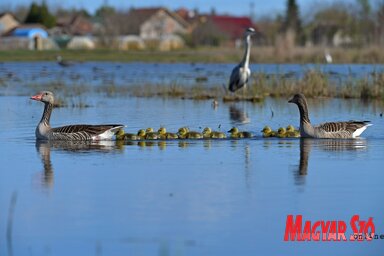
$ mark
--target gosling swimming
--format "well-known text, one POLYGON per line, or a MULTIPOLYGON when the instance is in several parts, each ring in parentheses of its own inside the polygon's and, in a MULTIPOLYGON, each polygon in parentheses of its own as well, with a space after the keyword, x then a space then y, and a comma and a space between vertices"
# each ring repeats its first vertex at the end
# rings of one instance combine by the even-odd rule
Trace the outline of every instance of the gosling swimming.
POLYGON ((203 133, 203 138, 207 138, 220 139, 226 138, 226 136, 223 132, 213 131, 209 127, 205 127, 202 133, 203 133))
POLYGON ((263 133, 263 137, 267 138, 268 137, 274 137, 276 136, 276 132, 271 129, 271 127, 267 126, 265 126, 261 132, 263 133))
POLYGON ((289 125, 286 127, 286 131, 287 137, 300 137, 300 131, 296 129, 295 129, 293 125, 289 125))
POLYGON ((237 127, 234 127, 228 131, 230 133, 230 137, 233 138, 252 138, 253 136, 251 132, 247 132, 247 131, 240 132, 237 127))
POLYGON ((124 133, 126 132, 122 129, 120 129, 116 134, 116 140, 139 140, 142 138, 136 134, 128 133, 124 133))
POLYGON ((285 128, 281 127, 278 129, 277 136, 277 137, 282 138, 283 138, 287 137, 286 130, 285 128))
POLYGON ((179 138, 184 139, 202 139, 203 137, 203 135, 201 133, 193 131, 189 131, 189 129, 185 127, 183 127, 178 130, 178 134, 179 138))
POLYGON ((166 139, 164 140, 171 139, 177 139, 180 137, 175 133, 171 133, 167 132, 165 127, 160 127, 158 131, 158 132, 160 139, 166 139))

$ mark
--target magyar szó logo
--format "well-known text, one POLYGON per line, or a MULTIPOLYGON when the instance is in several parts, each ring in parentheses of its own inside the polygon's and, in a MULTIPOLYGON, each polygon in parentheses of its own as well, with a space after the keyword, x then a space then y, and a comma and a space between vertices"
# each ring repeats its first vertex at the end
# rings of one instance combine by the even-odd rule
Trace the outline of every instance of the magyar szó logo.
POLYGON ((350 232, 348 231, 348 227, 345 221, 339 220, 318 220, 312 223, 310 220, 306 220, 303 226, 303 220, 302 215, 296 215, 295 219, 293 215, 287 215, 285 231, 284 237, 284 241, 371 241, 375 239, 384 239, 384 234, 379 235, 375 233, 375 227, 372 216, 367 219, 369 220, 362 220, 359 215, 352 216, 349 222, 350 232))

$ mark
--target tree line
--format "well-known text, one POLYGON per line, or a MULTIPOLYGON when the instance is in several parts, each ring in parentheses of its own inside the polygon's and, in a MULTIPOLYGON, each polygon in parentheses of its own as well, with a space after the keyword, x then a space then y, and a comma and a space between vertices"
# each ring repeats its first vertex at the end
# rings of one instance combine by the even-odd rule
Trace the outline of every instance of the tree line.
MULTIPOLYGON (((318 3, 303 15, 296 0, 286 0, 286 8, 284 13, 271 16, 260 17, 254 21, 258 28, 260 29, 262 38, 258 43, 266 45, 273 45, 283 42, 289 45, 298 46, 304 46, 310 44, 318 44, 326 46, 330 46, 335 45, 336 35, 341 41, 340 46, 345 46, 360 47, 370 45, 384 45, 384 0, 377 2, 376 1, 374 7, 369 0, 357 0, 348 3, 341 0, 330 3, 318 3)), ((127 18, 129 10, 118 10, 111 6, 103 5, 98 8, 94 14, 91 14, 84 9, 69 9, 57 8, 53 11, 50 11, 45 1, 40 4, 34 2, 29 6, 20 6, 15 8, 12 11, 19 20, 26 23, 40 23, 49 28, 56 26, 56 17, 68 15, 79 14, 101 22, 104 26, 105 34, 110 36, 122 34, 127 30, 127 18)), ((221 43, 208 38, 197 42, 204 44, 221 43)), ((206 33, 206 29, 201 30, 205 32, 204 36, 209 37, 210 33, 206 33)))

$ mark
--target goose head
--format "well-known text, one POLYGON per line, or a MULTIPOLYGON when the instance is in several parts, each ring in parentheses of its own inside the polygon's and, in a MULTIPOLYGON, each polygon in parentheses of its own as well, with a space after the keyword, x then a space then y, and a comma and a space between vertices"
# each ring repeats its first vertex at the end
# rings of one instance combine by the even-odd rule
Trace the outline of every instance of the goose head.
POLYGON ((298 105, 305 105, 306 99, 304 95, 300 93, 299 94, 295 94, 288 102, 290 103, 294 103, 298 105))
POLYGON ((43 102, 44 103, 48 103, 53 104, 54 102, 54 96, 52 92, 48 91, 43 91, 31 97, 30 99, 43 102))

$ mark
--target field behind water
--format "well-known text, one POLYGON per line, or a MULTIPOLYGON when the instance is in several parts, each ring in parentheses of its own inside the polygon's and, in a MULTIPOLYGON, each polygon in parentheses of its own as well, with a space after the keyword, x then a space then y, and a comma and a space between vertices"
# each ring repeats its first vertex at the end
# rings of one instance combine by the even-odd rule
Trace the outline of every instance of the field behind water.
MULTIPOLYGON (((244 51, 242 48, 236 49, 232 47, 201 47, 197 48, 188 48, 170 51, 156 51, 152 50, 132 51, 124 51, 109 49, 83 50, 52 50, 38 51, 22 50, 0 51, 0 61, 46 61, 55 60, 57 55, 61 55, 65 59, 81 61, 106 61, 129 62, 135 61, 144 62, 194 62, 217 63, 228 63, 240 61, 244 51)), ((299 47, 295 48, 289 52, 283 49, 277 50, 273 47, 261 46, 253 46, 251 52, 251 62, 258 63, 325 63, 325 49, 321 47, 299 47)), ((384 54, 381 48, 373 46, 362 48, 332 48, 326 50, 331 54, 334 63, 360 63, 375 64, 384 63, 384 54)))

